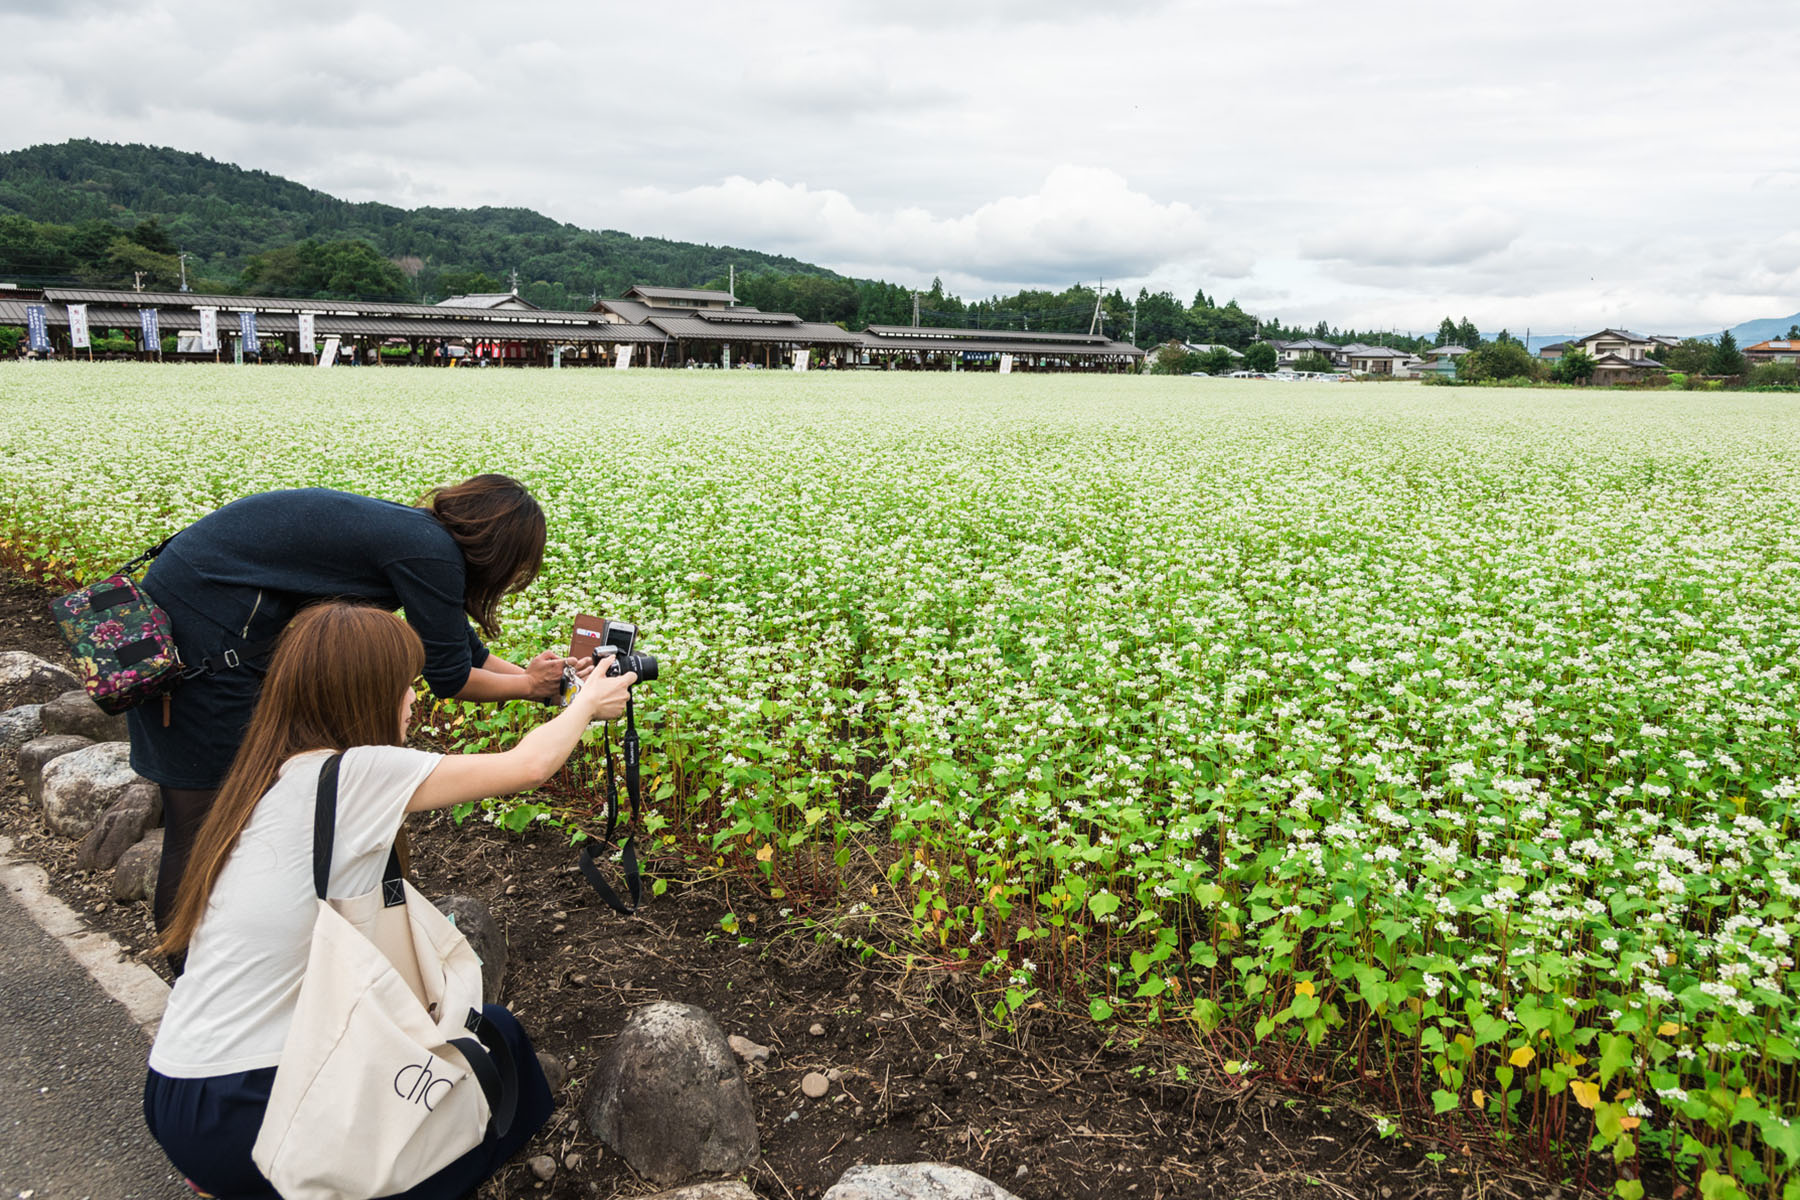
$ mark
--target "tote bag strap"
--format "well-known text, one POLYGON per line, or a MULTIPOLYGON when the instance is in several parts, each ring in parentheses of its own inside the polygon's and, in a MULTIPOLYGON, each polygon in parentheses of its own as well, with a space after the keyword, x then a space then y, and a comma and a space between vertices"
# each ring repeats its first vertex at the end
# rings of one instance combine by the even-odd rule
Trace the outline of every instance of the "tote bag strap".
POLYGON ((518 1070, 509 1046, 495 1025, 478 1010, 470 1009, 464 1024, 476 1037, 450 1039, 448 1043, 461 1052, 480 1084, 489 1103, 491 1125, 496 1136, 505 1137, 515 1121, 518 1099, 518 1070))
MULTIPOLYGON (((316 895, 321 900, 327 899, 331 863, 335 837, 338 783, 342 754, 337 752, 329 758, 321 770, 316 796, 313 841, 313 873, 316 895)), ((384 908, 405 904, 403 877, 396 848, 391 847, 382 882, 384 908)))

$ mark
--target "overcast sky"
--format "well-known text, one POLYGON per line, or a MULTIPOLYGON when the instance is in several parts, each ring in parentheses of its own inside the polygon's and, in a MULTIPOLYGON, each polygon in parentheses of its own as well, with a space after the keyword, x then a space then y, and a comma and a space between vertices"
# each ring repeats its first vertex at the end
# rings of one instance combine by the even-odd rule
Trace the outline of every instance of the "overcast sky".
POLYGON ((1800 310, 1800 22, 1777 0, 1646 0, 1634 5, 1521 0, 1478 7, 1402 0, 1187 3, 1146 0, 914 0, 900 4, 710 2, 602 4, 407 2, 376 5, 0 0, 4 149, 76 137, 162 144, 281 174, 340 196, 406 205, 521 205, 579 225, 782 252, 848 273, 922 286, 936 274, 964 297, 1083 281, 1233 297, 1260 314, 1362 328, 1433 329, 1445 313, 1496 329, 1574 332, 1609 325, 1683 334, 1800 310))

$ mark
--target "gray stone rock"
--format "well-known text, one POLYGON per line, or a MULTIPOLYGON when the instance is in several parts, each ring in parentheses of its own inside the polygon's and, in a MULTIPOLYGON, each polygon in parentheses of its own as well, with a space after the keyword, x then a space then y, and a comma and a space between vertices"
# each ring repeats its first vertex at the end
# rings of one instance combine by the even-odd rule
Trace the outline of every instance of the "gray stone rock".
POLYGON ((81 681, 69 671, 28 652, 20 651, 0 652, 0 711, 22 705, 47 703, 67 691, 81 687, 81 681))
POLYGON ((548 1155, 539 1155, 528 1159, 528 1166, 533 1175, 540 1181, 547 1183, 553 1179, 557 1170, 556 1160, 548 1155))
POLYGON ((436 907, 449 917, 466 938, 482 963, 484 1001, 491 1003, 498 1001, 507 969, 508 951, 505 937, 486 906, 472 897, 453 895, 434 902, 436 907))
POLYGON ((8 756, 14 756, 22 746, 40 736, 43 731, 41 716, 42 705, 30 704, 0 712, 0 752, 8 756))
POLYGON ((128 737, 127 723, 124 714, 108 714, 97 706, 84 690, 76 689, 62 694, 44 705, 41 716, 46 733, 82 736, 96 742, 126 741, 128 737))
POLYGON ((54 831, 71 838, 83 838, 91 831, 103 813, 121 798, 127 789, 141 780, 129 766, 129 744, 111 742, 95 744, 58 757, 45 766, 42 773, 41 802, 46 823, 54 831))
POLYGON ((552 1095, 559 1092, 567 1081, 568 1075, 567 1069, 561 1061, 550 1055, 541 1051, 537 1053, 538 1061, 552 1095))
POLYGON ((665 1187, 701 1175, 739 1172, 756 1160, 760 1150, 753 1106, 738 1063, 716 1022, 705 1009, 664 1000, 633 1011, 600 1067, 582 1109, 586 1126, 644 1177, 665 1187))
POLYGON ((114 871, 112 892, 115 900, 125 902, 154 898, 162 854, 163 830, 155 828, 142 840, 125 852, 114 871))
POLYGON ((899 1165, 860 1165, 849 1168, 834 1186, 825 1193, 822 1200, 1018 1200, 1013 1194, 981 1176, 965 1169, 939 1163, 914 1163, 899 1165))
POLYGON ((49 735, 36 738, 22 745, 18 752, 16 770, 30 802, 35 805, 42 802, 42 776, 48 764, 58 758, 93 745, 88 739, 67 735, 49 735))
POLYGON ((640 1198, 640 1200, 756 1200, 754 1193, 741 1181, 732 1180, 699 1183, 664 1191, 640 1198))
POLYGON ((146 780, 129 786, 119 800, 106 810, 78 848, 76 864, 78 869, 88 871, 112 869, 126 851, 143 839, 147 832, 160 822, 162 809, 160 788, 146 780))

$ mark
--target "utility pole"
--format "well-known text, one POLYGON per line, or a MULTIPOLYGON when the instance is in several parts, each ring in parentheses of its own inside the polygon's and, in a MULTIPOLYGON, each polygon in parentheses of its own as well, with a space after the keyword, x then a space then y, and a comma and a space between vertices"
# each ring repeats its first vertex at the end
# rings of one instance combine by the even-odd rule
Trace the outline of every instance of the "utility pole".
POLYGON ((912 327, 919 328, 920 322, 919 293, 915 289, 912 294, 912 327))
POLYGON ((1132 317, 1131 340, 1132 344, 1135 345, 1137 336, 1137 305, 1134 301, 1132 308, 1132 317))
POLYGON ((511 295, 518 296, 518 273, 516 267, 510 271, 511 295))
POLYGON ((1103 333, 1103 322, 1101 305, 1102 301, 1104 284, 1102 279, 1096 289, 1096 301, 1094 311, 1090 321, 1089 336, 1095 335, 1097 329, 1103 333))
POLYGON ((180 291, 186 294, 190 290, 187 279, 185 263, 186 265, 187 252, 183 251, 178 252, 178 256, 180 267, 180 291))
POLYGON ((134 279, 133 290, 138 293, 143 292, 143 276, 144 272, 140 270, 133 270, 134 279))
POLYGON ((729 290, 731 297, 730 304, 735 306, 736 302, 735 291, 735 264, 733 263, 728 265, 729 275, 729 290))

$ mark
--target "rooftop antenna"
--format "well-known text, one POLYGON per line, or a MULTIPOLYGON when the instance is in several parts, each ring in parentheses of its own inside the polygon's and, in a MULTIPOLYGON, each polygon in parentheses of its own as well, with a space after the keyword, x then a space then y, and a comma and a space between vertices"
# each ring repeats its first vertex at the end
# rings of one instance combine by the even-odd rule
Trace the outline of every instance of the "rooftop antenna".
POLYGON ((180 291, 186 293, 190 291, 187 279, 185 263, 186 265, 187 252, 183 250, 178 253, 178 257, 180 266, 180 291))

